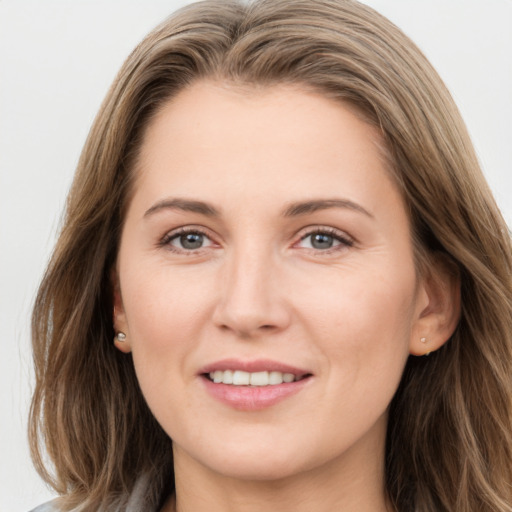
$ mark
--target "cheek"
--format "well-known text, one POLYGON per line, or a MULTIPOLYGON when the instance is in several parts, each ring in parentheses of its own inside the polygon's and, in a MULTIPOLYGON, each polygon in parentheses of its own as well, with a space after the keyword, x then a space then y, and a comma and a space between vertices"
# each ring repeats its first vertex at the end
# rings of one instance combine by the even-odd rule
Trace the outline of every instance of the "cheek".
POLYGON ((316 287, 314 282, 303 283, 301 289, 307 289, 308 293, 297 293, 297 300, 301 302, 299 307, 305 322, 314 322, 320 333, 328 334, 339 333, 341 338, 346 338, 345 334, 359 332, 358 339, 351 337, 349 342, 359 345, 365 341, 369 342, 374 338, 376 343, 394 338, 409 331, 414 310, 416 278, 413 267, 404 271, 388 267, 380 272, 369 265, 364 269, 350 268, 331 273, 328 279, 316 280, 328 284, 316 287))
POLYGON ((126 279, 122 284, 123 302, 132 343, 132 351, 136 365, 141 369, 150 364, 155 368, 169 366, 169 362, 178 362, 181 353, 192 349, 197 344, 204 317, 212 309, 209 305, 211 301, 204 275, 188 275, 169 267, 149 269, 139 266, 135 272, 125 272, 126 279))
POLYGON ((315 293, 301 295, 302 322, 309 331, 310 337, 315 340, 325 362, 331 369, 335 385, 342 389, 347 389, 358 383, 353 389, 361 393, 361 399, 368 400, 364 393, 371 392, 376 398, 381 391, 387 396, 391 396, 396 389, 409 353, 410 338, 415 308, 415 296, 416 276, 412 267, 406 271, 387 266, 387 273, 361 272, 353 268, 348 272, 340 272, 329 280, 329 286, 322 289, 310 287, 315 293))
POLYGON ((186 406, 187 396, 185 392, 175 392, 193 380, 190 371, 190 355, 196 351, 201 337, 202 322, 201 318, 204 313, 205 292, 197 281, 187 279, 181 280, 177 271, 155 272, 146 269, 143 273, 139 270, 127 279, 123 290, 125 311, 130 335, 133 360, 138 381, 149 407, 159 422, 167 427, 175 423, 168 418, 173 418, 186 406), (172 397, 182 397, 176 402, 172 397))
POLYGON ((209 285, 207 283, 209 274, 196 268, 177 268, 158 260, 153 263, 141 261, 138 265, 136 261, 124 271, 124 278, 121 283, 123 303, 131 328, 136 328, 135 324, 153 324, 153 327, 164 326, 168 323, 185 321, 187 316, 197 313, 203 300, 207 298, 209 285))

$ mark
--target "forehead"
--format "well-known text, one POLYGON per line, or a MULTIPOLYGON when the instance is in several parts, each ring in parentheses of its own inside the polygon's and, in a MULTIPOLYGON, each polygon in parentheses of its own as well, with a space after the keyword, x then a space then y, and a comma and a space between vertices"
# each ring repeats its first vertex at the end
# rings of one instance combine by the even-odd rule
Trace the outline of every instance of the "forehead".
POLYGON ((302 200, 304 195, 350 194, 354 200, 364 201, 366 192, 377 192, 384 185, 392 188, 382 136, 378 130, 362 119, 352 107, 319 94, 292 85, 283 85, 263 88, 237 87, 224 83, 198 82, 182 91, 163 106, 152 119, 145 132, 136 169, 137 178, 134 192, 153 198, 166 191, 174 195, 201 195, 213 202, 232 200, 237 197, 249 202, 264 198, 267 203, 274 197, 281 202, 286 197, 289 201, 302 200))
POLYGON ((284 138, 288 134, 296 140, 301 134, 308 136, 312 142, 316 139, 313 135, 318 129, 317 121, 324 125, 325 130, 332 129, 334 133, 340 130, 341 122, 352 123, 351 129, 357 128, 358 133, 372 140, 382 151, 383 137, 369 114, 363 112, 350 102, 336 99, 310 87, 285 83, 269 86, 241 84, 205 80, 196 82, 182 90, 166 102, 159 108, 146 127, 144 142, 162 127, 169 129, 179 125, 180 131, 193 130, 199 135, 201 128, 212 128, 207 124, 213 121, 216 132, 229 132, 230 137, 236 134, 231 130, 238 127, 243 129, 240 135, 253 135, 249 142, 257 143, 261 136, 266 136, 260 129, 276 125, 276 120, 289 128, 280 135, 284 138), (247 116, 251 117, 251 125, 244 121, 247 116))

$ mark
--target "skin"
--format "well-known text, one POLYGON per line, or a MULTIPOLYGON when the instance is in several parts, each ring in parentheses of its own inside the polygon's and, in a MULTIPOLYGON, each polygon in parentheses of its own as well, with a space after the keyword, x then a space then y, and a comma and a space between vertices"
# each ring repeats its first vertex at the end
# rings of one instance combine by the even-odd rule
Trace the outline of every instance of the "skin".
POLYGON ((127 334, 126 342, 116 342, 119 350, 131 351, 141 388, 151 410, 174 443, 176 497, 170 497, 163 510, 196 511, 259 511, 271 508, 287 511, 390 511, 385 495, 383 466, 387 411, 409 354, 423 354, 439 347, 450 336, 456 313, 452 281, 420 278, 415 267, 409 222, 404 203, 379 151, 380 135, 345 105, 290 86, 245 91, 226 84, 199 82, 180 93, 160 110, 146 130, 137 167, 135 190, 125 220, 115 274, 115 328, 127 334), (220 402, 206 392, 199 368, 224 358, 271 359, 309 370, 312 375, 299 393, 260 411, 241 411, 220 402), (292 215, 282 215, 291 203, 339 199, 346 203, 292 215), (205 202, 219 211, 217 216, 163 205, 176 198, 205 202), (182 228, 204 232, 201 248, 188 250, 176 230, 182 228), (324 232, 333 247, 316 246, 310 232, 324 232))

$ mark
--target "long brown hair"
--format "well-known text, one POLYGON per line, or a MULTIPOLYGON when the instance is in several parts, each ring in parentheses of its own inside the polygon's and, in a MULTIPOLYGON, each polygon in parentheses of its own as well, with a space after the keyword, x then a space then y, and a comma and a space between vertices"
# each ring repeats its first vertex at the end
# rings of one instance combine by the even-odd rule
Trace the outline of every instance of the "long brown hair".
POLYGON ((163 495, 172 491, 172 444, 148 410, 138 386, 131 358, 118 352, 113 345, 111 270, 116 257, 120 230, 133 187, 133 170, 144 129, 162 104, 192 82, 211 78, 239 84, 268 86, 285 82, 309 88, 329 97, 352 104, 365 119, 379 128, 385 141, 391 168, 409 208, 418 264, 428 269, 429 254, 442 254, 456 266, 461 276, 462 319, 448 344, 427 358, 410 357, 390 409, 386 455, 387 492, 398 511, 499 512, 512 511, 512 250, 510 234, 484 180, 463 121, 443 83, 421 52, 397 27, 371 9, 353 0, 264 0, 252 2, 213 0, 187 6, 154 30, 128 57, 101 107, 84 148, 69 197, 62 231, 36 300, 32 322, 36 385, 31 411, 30 434, 33 457, 40 474, 64 497, 63 510, 122 510, 141 474, 149 481, 148 504, 156 505, 163 495), (46 466, 45 449, 51 462, 46 466))

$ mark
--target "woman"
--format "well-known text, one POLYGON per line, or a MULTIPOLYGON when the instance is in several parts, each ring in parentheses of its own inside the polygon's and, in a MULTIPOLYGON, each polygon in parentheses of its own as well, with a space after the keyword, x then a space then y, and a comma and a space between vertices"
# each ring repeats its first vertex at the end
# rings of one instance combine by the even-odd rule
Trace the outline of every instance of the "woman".
POLYGON ((68 202, 65 224, 34 308, 33 328, 37 383, 32 408, 31 434, 35 465, 63 498, 41 510, 260 510, 270 505, 284 510, 407 511, 511 511, 511 472, 512 253, 509 233, 483 178, 461 118, 440 79, 416 47, 396 27, 370 9, 354 1, 264 0, 247 6, 238 2, 212 1, 186 7, 151 33, 127 60, 104 102, 84 149, 68 202), (42 440, 55 468, 49 472, 42 463, 42 440))

